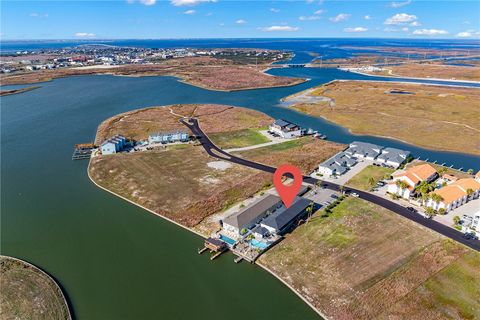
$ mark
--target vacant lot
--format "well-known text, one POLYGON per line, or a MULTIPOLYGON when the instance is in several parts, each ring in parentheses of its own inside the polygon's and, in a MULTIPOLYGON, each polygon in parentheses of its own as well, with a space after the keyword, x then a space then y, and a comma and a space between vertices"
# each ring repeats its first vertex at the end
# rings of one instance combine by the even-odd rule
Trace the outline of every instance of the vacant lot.
MULTIPOLYGON (((92 179, 101 186, 173 220, 189 227, 196 225, 206 217, 254 194, 271 181, 271 175, 238 165, 233 165, 223 170, 210 167, 208 163, 217 160, 208 156, 202 147, 189 144, 180 146, 172 146, 151 151, 95 157, 91 161, 89 172, 92 179)), ((97 144, 113 134, 122 134, 137 140, 147 139, 149 133, 157 131, 188 130, 185 126, 178 122, 179 115, 196 116, 206 133, 223 133, 236 132, 250 128, 260 128, 272 120, 268 116, 252 110, 216 105, 174 105, 176 106, 150 108, 132 111, 108 119, 99 126, 96 140, 97 144)))
POLYGON ((264 143, 271 141, 266 137, 254 129, 244 129, 230 132, 222 132, 209 135, 209 138, 218 146, 222 148, 237 148, 249 146, 264 143))
POLYGON ((70 318, 68 307, 64 302, 63 295, 57 285, 49 278, 37 269, 18 260, 3 256, 0 256, 0 285, 1 289, 0 300, 0 318, 6 320, 23 319, 65 320, 70 318))
POLYGON ((394 169, 370 165, 365 168, 353 177, 347 182, 347 185, 361 190, 368 191, 374 187, 377 182, 390 175, 394 172, 394 169))
POLYGON ((318 211, 309 222, 299 227, 282 242, 260 258, 260 262, 268 267, 308 299, 314 306, 333 319, 414 319, 475 318, 480 316, 480 302, 478 298, 480 287, 480 273, 476 272, 480 262, 480 254, 444 238, 439 235, 398 216, 387 210, 357 198, 348 198, 334 208, 330 216, 318 211))
POLYGON ((293 108, 310 115, 323 117, 331 121, 346 127, 355 133, 390 137, 405 141, 412 144, 433 149, 476 154, 480 154, 480 141, 477 137, 480 133, 480 109, 478 105, 480 101, 480 89, 462 88, 379 82, 345 81, 336 81, 320 87, 308 94, 315 96, 322 96, 330 99, 329 102, 322 102, 307 104, 297 104, 293 108))
POLYGON ((101 67, 97 68, 69 68, 54 70, 44 70, 33 72, 14 74, 1 77, 2 85, 23 84, 49 81, 56 78, 65 77, 75 75, 104 74, 108 74, 132 76, 160 76, 167 75, 176 76, 191 84, 209 89, 230 91, 237 90, 294 85, 306 81, 303 79, 284 77, 272 76, 265 74, 262 70, 268 68, 269 64, 255 66, 250 64, 242 65, 237 64, 225 59, 219 59, 208 57, 195 57, 191 58, 182 58, 163 61, 161 63, 148 65, 131 65, 113 66, 110 68, 101 67))
MULTIPOLYGON (((382 74, 403 77, 432 78, 453 80, 457 80, 480 81, 480 66, 457 66, 429 63, 409 63, 396 66, 391 66, 383 68, 387 71, 382 74)), ((378 72, 373 74, 378 75, 378 72)))
POLYGON ((330 157, 336 153, 345 149, 344 145, 332 142, 317 139, 310 137, 306 137, 256 149, 236 153, 240 156, 247 159, 273 166, 278 166, 287 163, 294 165, 300 168, 303 174, 308 174, 318 167, 318 164, 330 157))

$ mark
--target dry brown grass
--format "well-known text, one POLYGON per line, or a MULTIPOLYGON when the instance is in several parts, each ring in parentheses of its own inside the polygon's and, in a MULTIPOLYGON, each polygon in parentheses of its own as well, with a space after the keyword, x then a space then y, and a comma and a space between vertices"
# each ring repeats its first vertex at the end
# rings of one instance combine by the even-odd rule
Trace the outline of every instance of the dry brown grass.
POLYGON ((314 170, 318 165, 320 163, 338 152, 343 150, 346 146, 341 144, 323 140, 316 139, 311 137, 306 137, 299 139, 285 142, 278 144, 246 151, 239 152, 238 155, 244 158, 272 166, 278 166, 287 163, 294 165, 301 169, 303 174, 308 174, 314 170))
MULTIPOLYGON (((208 167, 206 163, 218 160, 208 156, 201 146, 184 145, 151 151, 95 157, 90 163, 90 174, 93 180, 100 185, 157 213, 189 227, 196 225, 207 216, 223 209, 256 193, 271 180, 271 175, 238 165, 234 165, 224 171, 208 167)), ((166 107, 155 107, 131 111, 113 117, 104 121, 98 128, 96 140, 96 144, 115 134, 122 134, 130 138, 138 140, 146 139, 150 132, 188 129, 178 121, 180 115, 197 117, 205 133, 224 132, 261 127, 273 120, 267 116, 254 110, 218 105, 176 105, 166 107)))
POLYGON ((480 81, 480 67, 454 66, 448 65, 420 63, 410 63, 397 66, 390 66, 385 69, 392 71, 387 74, 402 77, 432 78, 457 80, 480 81))
MULTIPOLYGON (((320 213, 316 213, 310 222, 299 227, 282 242, 260 258, 261 263, 265 264, 307 298, 313 305, 332 319, 373 319, 378 318, 395 319, 435 319, 444 318, 446 314, 465 313, 465 309, 462 303, 475 300, 475 290, 471 291, 466 283, 459 283, 454 292, 469 292, 450 303, 435 297, 452 291, 451 287, 440 284, 434 288, 428 281, 440 282, 436 278, 448 268, 467 255, 475 255, 465 263, 468 267, 459 267, 468 277, 480 262, 480 255, 408 220, 404 219, 385 209, 360 199, 347 198, 327 217, 322 217, 320 213), (429 306, 427 312, 423 312, 416 304, 422 292, 422 286, 430 290, 430 294, 424 294, 425 306, 429 306)), ((480 304, 478 298, 472 308, 477 308, 480 304)), ((449 278, 447 273, 442 279, 449 278)))
POLYGON ((182 58, 163 61, 162 63, 147 65, 127 65, 117 66, 110 68, 87 69, 69 68, 54 70, 42 70, 34 72, 8 75, 1 75, 1 85, 23 84, 49 81, 53 79, 75 75, 108 74, 134 76, 160 76, 167 75, 176 76, 191 84, 209 89, 226 91, 294 85, 302 82, 305 80, 295 78, 272 76, 266 74, 261 71, 269 66, 267 65, 261 65, 256 67, 251 65, 241 65, 235 64, 226 59, 219 59, 208 57, 196 57, 192 58, 182 58))
POLYGON ((321 102, 313 104, 295 105, 294 108, 310 115, 323 117, 331 121, 346 127, 356 134, 365 134, 390 137, 423 147, 433 149, 476 154, 480 154, 480 141, 478 137, 480 130, 480 109, 478 105, 480 101, 480 89, 420 85, 416 84, 405 84, 381 82, 337 81, 320 87, 310 94, 328 97, 333 99, 333 103, 321 102), (390 94, 389 90, 404 90, 415 94, 390 94))

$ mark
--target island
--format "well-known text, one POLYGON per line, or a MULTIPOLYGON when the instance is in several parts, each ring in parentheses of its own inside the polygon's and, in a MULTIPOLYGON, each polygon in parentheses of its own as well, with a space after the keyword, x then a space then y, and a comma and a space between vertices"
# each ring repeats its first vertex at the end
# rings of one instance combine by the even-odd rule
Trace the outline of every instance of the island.
POLYGON ((72 320, 67 302, 60 288, 50 276, 35 266, 22 260, 2 255, 0 258, 0 285, 2 292, 0 295, 0 318, 5 319, 34 319, 57 320, 72 320))
POLYGON ((25 92, 27 92, 41 87, 39 86, 31 86, 27 87, 18 89, 2 90, 0 90, 0 96, 5 96, 9 95, 18 94, 25 92))
POLYGON ((347 128, 354 133, 394 138, 415 145, 431 149, 476 154, 480 154, 480 143, 478 137, 480 130, 480 111, 477 104, 480 98, 480 89, 459 87, 373 81, 334 81, 293 95, 283 99, 285 105, 307 114, 323 118, 347 128))
MULTIPOLYGON (((201 236, 206 243, 199 253, 209 250, 215 258, 228 249, 243 259, 257 264, 285 284, 324 318, 338 319, 407 318, 437 319, 446 317, 461 318, 479 317, 480 304, 476 297, 480 289, 480 253, 395 212, 364 199, 344 186, 337 189, 331 188, 330 181, 351 185, 388 200, 389 195, 377 187, 381 181, 395 179, 404 169, 408 172, 431 165, 417 161, 379 166, 380 158, 391 164, 388 155, 402 150, 353 141, 349 146, 323 140, 287 120, 273 119, 257 111, 224 105, 192 104, 144 108, 120 114, 106 120, 99 125, 95 143, 100 148, 93 152, 88 171, 91 180, 99 187, 201 236), (345 175, 351 177, 348 181, 341 175, 323 176, 323 181, 306 183, 291 210, 284 209, 272 186, 272 176, 268 169, 284 163, 291 163, 299 167, 305 176, 321 176, 318 165, 354 153, 356 161, 345 175), (303 212, 287 226, 284 213, 291 214, 299 206, 303 212), (252 161, 267 170, 258 170, 240 161, 231 161, 233 157, 252 161), (371 150, 380 150, 374 161, 360 155, 371 150), (207 138, 216 148, 209 148, 207 138)), ((472 175, 435 165, 432 176, 445 178, 473 181, 472 175)), ((478 187, 475 196, 465 206, 478 204, 478 187)), ((405 162, 412 160, 405 156, 405 162)))

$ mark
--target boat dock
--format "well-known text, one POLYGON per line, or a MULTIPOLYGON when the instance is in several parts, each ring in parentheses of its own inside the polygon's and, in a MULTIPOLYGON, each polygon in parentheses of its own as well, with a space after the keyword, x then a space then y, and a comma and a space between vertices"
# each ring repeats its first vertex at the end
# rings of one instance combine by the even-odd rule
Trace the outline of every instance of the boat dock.
POLYGON ((212 254, 209 260, 213 260, 219 256, 228 249, 225 242, 222 241, 218 239, 213 238, 209 238, 205 240, 203 248, 198 250, 198 254, 202 254, 204 252, 208 250, 212 254))
POLYGON ((76 144, 74 148, 74 151, 72 156, 72 160, 78 160, 89 159, 93 150, 96 146, 92 143, 83 143, 81 144, 76 144))

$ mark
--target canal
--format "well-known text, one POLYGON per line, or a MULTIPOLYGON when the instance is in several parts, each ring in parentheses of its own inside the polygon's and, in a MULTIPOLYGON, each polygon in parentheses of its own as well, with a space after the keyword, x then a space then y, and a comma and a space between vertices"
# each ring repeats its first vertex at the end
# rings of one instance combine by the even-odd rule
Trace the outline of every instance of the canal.
POLYGON ((326 134, 334 141, 347 142, 357 139, 410 150, 416 155, 467 168, 479 168, 480 158, 472 155, 431 151, 404 144, 393 140, 364 136, 354 136, 345 129, 328 122, 279 107, 279 98, 334 79, 362 79, 366 77, 333 69, 274 69, 272 73, 311 78, 307 83, 292 87, 230 92, 210 91, 185 84, 172 77, 146 77, 82 76, 65 78, 41 84, 41 88, 21 94, 2 97, 1 114, 1 253, 23 259, 40 267, 59 281, 71 303, 75 317, 81 319, 242 319, 246 317, 256 319, 319 319, 315 313, 276 279, 258 267, 246 263, 234 264, 232 255, 224 255, 212 263, 207 256, 199 256, 196 249, 203 244, 199 237, 123 201, 95 187, 86 175, 87 162, 70 160, 74 143, 93 141, 98 124, 103 120, 118 113, 142 107, 180 103, 217 103, 248 107, 264 112, 275 118, 283 117, 326 134))

